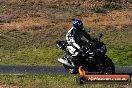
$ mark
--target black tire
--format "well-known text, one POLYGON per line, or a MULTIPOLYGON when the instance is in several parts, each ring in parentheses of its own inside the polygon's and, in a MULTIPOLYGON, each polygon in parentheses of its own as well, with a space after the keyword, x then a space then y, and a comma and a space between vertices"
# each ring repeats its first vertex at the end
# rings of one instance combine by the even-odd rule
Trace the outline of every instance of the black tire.
POLYGON ((110 58, 106 56, 105 59, 103 59, 102 63, 103 61, 102 65, 103 63, 102 69, 101 69, 103 74, 114 74, 115 72, 115 66, 111 59, 110 58))
POLYGON ((78 72, 79 71, 75 68, 71 68, 65 65, 63 65, 66 70, 71 74, 77 74, 78 72))

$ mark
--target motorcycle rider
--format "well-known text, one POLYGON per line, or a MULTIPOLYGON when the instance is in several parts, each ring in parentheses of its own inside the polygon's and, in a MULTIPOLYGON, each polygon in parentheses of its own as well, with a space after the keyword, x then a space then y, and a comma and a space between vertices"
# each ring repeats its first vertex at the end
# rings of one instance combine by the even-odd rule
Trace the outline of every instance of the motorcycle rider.
MULTIPOLYGON (((83 22, 81 20, 77 19, 73 19, 73 26, 68 32, 66 36, 66 40, 68 44, 67 48, 69 52, 73 57, 77 57, 80 53, 78 52, 81 50, 81 46, 85 43, 84 40, 82 40, 83 35, 87 40, 91 41, 92 38, 91 37, 86 31, 83 27, 83 22)), ((74 67, 75 66, 74 63, 69 63, 65 58, 64 56, 63 58, 59 58, 58 61, 63 64, 67 65, 71 67, 74 67)))

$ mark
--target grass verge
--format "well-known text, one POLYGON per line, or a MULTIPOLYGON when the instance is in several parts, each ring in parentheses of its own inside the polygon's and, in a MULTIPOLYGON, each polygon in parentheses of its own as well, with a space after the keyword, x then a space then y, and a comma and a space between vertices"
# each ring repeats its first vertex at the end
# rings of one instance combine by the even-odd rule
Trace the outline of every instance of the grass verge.
POLYGON ((59 51, 56 47, 46 47, 48 48, 38 49, 26 49, 26 48, 19 50, 15 51, 17 50, 13 51, 5 50, 0 50, 0 58, 1 56, 0 63, 2 65, 45 65, 47 66, 52 65, 56 65, 58 64, 57 59, 59 57, 64 54, 63 53, 60 49, 59 51))
MULTIPOLYGON (((54 65, 59 65, 58 61, 57 63, 57 58, 61 57, 64 53, 64 52, 56 47, 54 46, 56 45, 55 42, 50 42, 51 40, 55 41, 57 36, 57 35, 53 37, 49 36, 45 37, 45 35, 39 34, 29 40, 29 38, 26 39, 25 37, 23 39, 19 39, 19 37, 14 40, 8 35, 6 35, 2 34, 2 35, 0 38, 0 65, 45 65, 49 66, 54 65), (50 39, 48 40, 44 40, 43 38, 50 39), (38 37, 41 36, 39 41, 38 37), (5 38, 8 36, 10 38, 5 38), (42 36, 42 40, 41 38, 42 36)), ((102 39, 102 40, 106 45, 108 50, 107 54, 113 61, 117 66, 132 66, 132 38, 131 40, 132 36, 131 34, 132 32, 131 30, 120 30, 112 28, 108 28, 104 30, 102 29, 90 29, 93 30, 89 33, 93 36, 93 35, 97 37, 100 34, 98 33, 103 33, 104 35, 102 39)), ((30 34, 25 34, 25 36, 26 36, 30 34)), ((31 33, 30 36, 32 36, 31 33)), ((15 33, 14 34, 15 36, 15 33)))
POLYGON ((127 84, 108 84, 110 85, 106 84, 90 84, 78 85, 76 82, 76 77, 72 75, 0 75, 0 84, 7 85, 14 85, 20 88, 72 88, 70 87, 75 88, 127 88, 132 87, 132 82, 131 82, 127 84))

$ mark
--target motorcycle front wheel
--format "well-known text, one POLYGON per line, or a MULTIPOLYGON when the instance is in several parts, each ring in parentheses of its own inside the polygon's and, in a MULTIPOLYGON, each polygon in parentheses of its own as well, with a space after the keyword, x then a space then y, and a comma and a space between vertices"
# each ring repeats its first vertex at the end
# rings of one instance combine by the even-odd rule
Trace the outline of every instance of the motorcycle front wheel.
POLYGON ((114 74, 115 72, 115 65, 114 64, 110 58, 106 56, 104 59, 100 60, 99 61, 99 70, 100 70, 102 74, 114 74))

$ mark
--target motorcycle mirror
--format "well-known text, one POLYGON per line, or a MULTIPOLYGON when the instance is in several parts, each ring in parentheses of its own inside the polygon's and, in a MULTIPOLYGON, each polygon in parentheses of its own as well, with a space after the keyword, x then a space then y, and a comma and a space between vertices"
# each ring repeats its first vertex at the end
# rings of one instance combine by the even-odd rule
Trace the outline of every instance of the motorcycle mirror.
POLYGON ((104 35, 101 33, 99 37, 100 38, 104 35))

